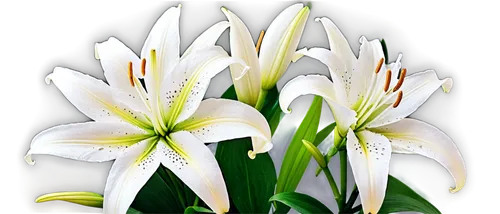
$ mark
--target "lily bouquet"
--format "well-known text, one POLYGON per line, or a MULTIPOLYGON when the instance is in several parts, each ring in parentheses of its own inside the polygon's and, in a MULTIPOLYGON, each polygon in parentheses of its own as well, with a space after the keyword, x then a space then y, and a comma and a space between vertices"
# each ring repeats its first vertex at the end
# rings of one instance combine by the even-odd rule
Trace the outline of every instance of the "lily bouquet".
POLYGON ((103 194, 88 192, 58 192, 40 196, 36 202, 62 200, 88 206, 103 208, 104 213, 195 213, 199 212, 284 213, 292 208, 301 213, 332 213, 332 210, 311 196, 295 191, 312 157, 318 162, 317 177, 323 172, 328 180, 339 213, 383 213, 405 211, 416 211, 426 213, 439 213, 438 209, 397 179, 389 175, 390 153, 418 154, 434 159, 451 173, 456 183, 450 192, 457 192, 464 186, 466 177, 465 165, 457 148, 451 139, 437 128, 418 120, 407 118, 439 88, 448 93, 452 86, 451 78, 439 79, 433 69, 409 75, 401 63, 402 54, 390 64, 384 40, 368 40, 361 36, 359 55, 355 56, 343 35, 329 18, 317 18, 326 31, 330 48, 297 48, 310 13, 310 7, 299 3, 290 6, 277 15, 268 28, 255 40, 242 20, 229 9, 222 7, 222 11, 228 20, 214 24, 198 37, 181 56, 180 52, 179 19, 182 5, 170 8, 159 18, 146 39, 139 56, 119 40, 113 37, 95 45, 95 53, 104 71, 106 82, 70 69, 57 67, 46 78, 47 83, 54 83, 68 100, 93 121, 56 126, 43 131, 33 138, 24 160, 33 165, 32 155, 45 154, 89 162, 101 162, 114 160, 103 194), (289 106, 295 98, 307 94, 316 95, 306 115, 289 140, 273 141, 272 136, 285 113, 291 113, 289 106), (291 64, 304 56, 314 58, 326 65, 331 77, 312 74, 296 77, 279 90, 275 85, 291 64), (226 67, 230 68, 233 84, 220 98, 203 99, 211 80, 226 67), (288 144, 278 176, 273 161, 268 153, 275 144, 288 144), (321 130, 318 129, 323 99, 328 104, 335 121, 321 130), (220 35, 229 28, 230 54, 216 43, 220 35), (347 164, 348 160, 353 172, 355 185, 347 198, 347 164), (340 170, 340 186, 334 179, 331 170, 340 170), (338 155, 340 166, 327 163, 338 155))

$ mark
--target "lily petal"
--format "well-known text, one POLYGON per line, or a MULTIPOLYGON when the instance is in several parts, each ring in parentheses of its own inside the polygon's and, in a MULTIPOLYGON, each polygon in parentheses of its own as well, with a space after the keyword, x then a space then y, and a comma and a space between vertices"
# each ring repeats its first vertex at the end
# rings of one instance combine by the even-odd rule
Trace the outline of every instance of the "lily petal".
POLYGON ((182 59, 186 57, 191 53, 198 51, 196 50, 201 50, 215 45, 216 42, 224 31, 230 26, 229 22, 225 21, 222 21, 215 24, 202 33, 201 35, 197 37, 193 43, 188 47, 184 53, 181 58, 182 59))
POLYGON ((101 121, 120 122, 125 121, 129 123, 145 129, 150 129, 152 128, 151 124, 144 114, 129 108, 128 106, 114 98, 116 95, 113 89, 102 81, 73 70, 65 68, 56 67, 53 73, 49 74, 46 78, 47 83, 53 82, 72 104, 83 113, 95 121, 101 121))
POLYGON ((287 69, 294 55, 303 32, 310 10, 308 6, 298 3, 287 8, 276 17, 270 25, 263 39, 260 51, 259 60, 260 68, 262 76, 262 88, 268 90, 273 87, 287 69))
POLYGON ((136 144, 127 149, 124 154, 117 158, 110 171, 106 184, 104 195, 104 203, 103 205, 104 213, 126 213, 129 207, 135 198, 136 195, 157 169, 159 167, 162 153, 157 150, 156 142, 159 140, 155 137, 143 141, 136 144))
POLYGON ((318 60, 324 64, 329 68, 331 79, 332 77, 332 82, 337 83, 332 85, 336 88, 333 89, 336 94, 336 99, 339 104, 343 105, 348 106, 347 99, 347 94, 350 88, 351 81, 349 76, 352 70, 350 61, 347 63, 339 58, 332 52, 326 49, 322 48, 312 48, 308 50, 305 48, 295 52, 298 54, 302 54, 318 60))
POLYGON ((231 74, 237 95, 239 101, 243 102, 252 106, 255 106, 258 98, 261 86, 261 79, 260 68, 257 53, 255 49, 255 45, 251 35, 248 29, 239 17, 238 17, 232 12, 223 7, 222 10, 224 14, 225 14, 231 25, 230 32, 230 41, 231 55, 234 57, 241 58, 251 68, 246 71, 245 67, 238 64, 234 64, 230 66, 231 74))
POLYGON ((163 86, 161 93, 162 97, 157 98, 162 102, 164 115, 165 119, 171 128, 176 124, 185 120, 195 112, 199 105, 207 89, 211 79, 229 65, 236 63, 245 64, 241 60, 228 56, 227 52, 218 45, 213 47, 198 51, 196 55, 189 56, 181 61, 178 65, 169 75, 162 84, 163 86))
POLYGON ((246 137, 255 137, 252 139, 253 145, 253 153, 263 153, 268 151, 272 148, 271 139, 271 130, 266 120, 262 114, 252 107, 246 104, 236 101, 224 99, 207 99, 202 101, 197 111, 188 119, 175 126, 174 131, 183 130, 188 131, 203 142, 206 143, 246 137))
POLYGON ((453 142, 451 138, 437 128, 433 126, 418 120, 408 118, 392 124, 372 129, 370 130, 385 135, 391 142, 392 148, 392 152, 407 154, 419 154, 433 159, 445 167, 452 175, 455 181, 455 187, 450 189, 451 192, 456 192, 464 187, 466 179, 466 169, 464 161, 457 147, 453 142))
POLYGON ((100 43, 96 43, 95 47, 96 55, 98 55, 102 68, 103 68, 106 79, 110 86, 131 94, 136 95, 137 93, 134 87, 131 87, 128 73, 129 71, 129 62, 132 62, 134 74, 136 76, 141 77, 141 64, 139 57, 129 48, 119 40, 111 36, 107 41, 100 43))
POLYGON ((347 64, 351 64, 355 62, 356 58, 353 52, 350 47, 348 42, 344 36, 338 28, 328 17, 324 17, 314 19, 317 22, 321 22, 327 34, 331 51, 339 58, 347 64))
POLYGON ((86 122, 53 127, 43 131, 34 137, 31 143, 30 149, 24 159, 32 166, 35 162, 31 160, 31 155, 36 154, 45 154, 78 160, 92 162, 101 162, 115 159, 122 154, 124 150, 133 144, 143 140, 154 134, 125 123, 97 122, 86 122))
POLYGON ((177 176, 216 213, 224 213, 229 211, 229 200, 226 188, 221 171, 215 158, 211 151, 197 138, 188 132, 181 131, 170 134, 170 138, 165 142, 158 144, 159 149, 161 150, 164 156, 162 164, 173 172, 177 176))
POLYGON ((363 131, 355 133, 350 129, 347 136, 347 151, 350 164, 352 168, 355 181, 358 187, 361 201, 364 212, 374 214, 378 212, 384 199, 387 185, 389 169, 389 165, 391 154, 391 146, 389 140, 382 135, 367 131, 363 131))
POLYGON ((334 91, 334 84, 327 77, 319 75, 308 75, 306 76, 299 76, 293 79, 286 84, 281 91, 279 99, 280 106, 283 111, 287 113, 292 112, 288 108, 293 100, 302 95, 312 94, 322 96, 329 105, 332 112, 341 136, 345 136, 349 128, 356 120, 356 112, 338 103, 337 96, 334 91))
MULTIPOLYGON (((435 71, 433 70, 427 70, 425 71, 416 73, 404 79, 404 82, 400 90, 403 90, 403 97, 398 107, 394 108, 390 106, 384 111, 376 117, 371 119, 371 122, 366 127, 376 127, 393 123, 398 121, 406 117, 418 109, 438 88, 442 87, 444 92, 450 92, 453 82, 451 78, 439 79, 435 71)), ((395 100, 395 96, 390 101, 395 100)))
POLYGON ((385 80, 385 73, 387 69, 385 63, 383 63, 379 73, 376 76, 375 70, 381 58, 384 58, 384 55, 381 43, 378 39, 373 40, 369 42, 363 35, 359 40, 361 44, 359 52, 359 56, 357 62, 353 65, 352 80, 353 80, 348 94, 349 102, 351 106, 355 103, 361 98, 367 99, 373 97, 369 94, 376 89, 383 87, 385 80))
POLYGON ((159 90, 159 84, 163 81, 165 74, 171 71, 175 67, 179 60, 180 39, 179 32, 179 23, 181 4, 177 7, 172 7, 162 14, 162 16, 156 21, 147 38, 141 52, 141 58, 151 60, 151 51, 156 50, 156 67, 155 72, 151 72, 149 66, 146 66, 145 82, 148 93, 153 94, 159 90))

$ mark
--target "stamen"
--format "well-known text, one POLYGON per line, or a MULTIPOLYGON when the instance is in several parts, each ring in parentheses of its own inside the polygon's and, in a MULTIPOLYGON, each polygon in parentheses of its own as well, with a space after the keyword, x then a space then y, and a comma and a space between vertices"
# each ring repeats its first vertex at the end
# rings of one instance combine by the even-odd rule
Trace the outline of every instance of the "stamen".
POLYGON ((129 62, 128 65, 128 74, 130 85, 133 87, 135 87, 134 81, 133 70, 133 66, 132 62, 129 62))
POLYGON ((387 69, 386 75, 386 79, 384 88, 384 92, 387 92, 389 88, 391 80, 392 72, 390 69, 388 71, 387 69))
POLYGON ((146 59, 142 59, 141 66, 141 72, 142 76, 145 76, 146 70, 145 71, 146 67, 146 59))
POLYGON ((379 61, 377 66, 375 70, 375 73, 378 74, 384 61, 384 58, 381 58, 379 61))
POLYGON ((406 71, 406 68, 403 68, 400 74, 399 79, 396 85, 393 90, 393 92, 397 91, 402 86, 406 73, 407 69, 406 71))
POLYGON ((403 92, 401 91, 399 91, 398 96, 394 104, 393 103, 393 108, 394 108, 398 107, 401 102, 403 96, 403 92))
POLYGON ((263 29, 260 33, 256 46, 256 52, 259 53, 260 49, 264 34, 265 33, 263 29))

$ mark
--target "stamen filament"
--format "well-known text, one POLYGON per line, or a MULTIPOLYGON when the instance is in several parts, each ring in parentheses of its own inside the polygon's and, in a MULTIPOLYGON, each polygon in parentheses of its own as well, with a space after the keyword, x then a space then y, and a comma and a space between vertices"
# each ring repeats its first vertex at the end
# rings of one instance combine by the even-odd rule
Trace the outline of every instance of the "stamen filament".
POLYGON ((133 66, 132 62, 129 62, 128 65, 128 74, 130 85, 133 87, 135 87, 134 80, 133 70, 133 66))
POLYGON ((145 76, 146 72, 146 59, 142 59, 141 66, 141 72, 142 76, 145 76))
POLYGON ((395 91, 399 90, 403 83, 407 70, 406 68, 403 68, 400 74, 399 79, 396 85, 393 90, 393 92, 397 92, 395 91))
POLYGON ((403 92, 401 91, 399 91, 398 96, 394 104, 393 103, 393 108, 394 108, 398 107, 401 102, 403 96, 403 92))
POLYGON ((259 53, 261 45, 265 31, 263 29, 260 33, 256 46, 256 52, 259 53))
POLYGON ((378 74, 381 68, 384 61, 384 58, 381 58, 379 61, 377 66, 375 70, 375 73, 378 74))
POLYGON ((391 70, 387 70, 386 75, 386 79, 384 88, 384 92, 387 92, 389 88, 391 81, 392 72, 391 70))

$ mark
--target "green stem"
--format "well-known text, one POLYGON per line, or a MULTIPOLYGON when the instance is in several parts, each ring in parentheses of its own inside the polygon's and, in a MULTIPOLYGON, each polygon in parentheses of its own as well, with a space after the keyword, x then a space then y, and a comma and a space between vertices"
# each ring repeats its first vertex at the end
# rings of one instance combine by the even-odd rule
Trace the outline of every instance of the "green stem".
POLYGON ((195 198, 195 202, 194 200, 193 206, 197 206, 199 202, 199 198, 197 195, 195 198))
POLYGON ((345 207, 348 208, 352 208, 352 207, 354 204, 359 194, 359 191, 356 185, 354 185, 353 190, 348 200, 348 202, 347 202, 345 207))
POLYGON ((263 108, 265 103, 266 97, 268 93, 268 90, 262 89, 261 89, 259 94, 257 102, 255 106, 255 110, 256 109, 259 111, 263 108))
POLYGON ((346 189, 347 183, 347 151, 345 150, 343 150, 339 152, 340 154, 340 164, 341 188, 341 193, 342 197, 341 200, 342 204, 345 204, 346 197, 346 193, 347 187, 346 189))
POLYGON ((323 168, 324 173, 327 178, 328 181, 331 187, 332 191, 334 195, 334 197, 338 205, 340 211, 343 207, 343 205, 341 202, 341 196, 336 183, 331 173, 331 172, 328 167, 324 167, 326 168, 323 168))

